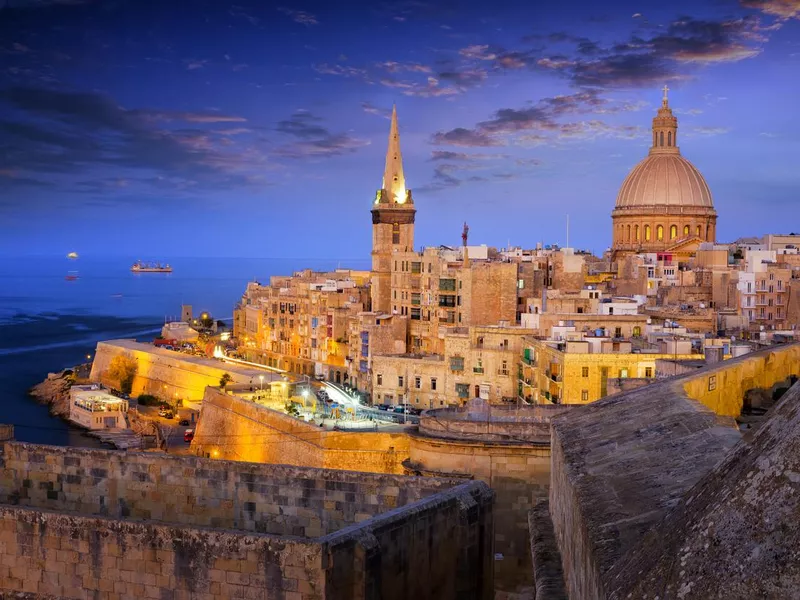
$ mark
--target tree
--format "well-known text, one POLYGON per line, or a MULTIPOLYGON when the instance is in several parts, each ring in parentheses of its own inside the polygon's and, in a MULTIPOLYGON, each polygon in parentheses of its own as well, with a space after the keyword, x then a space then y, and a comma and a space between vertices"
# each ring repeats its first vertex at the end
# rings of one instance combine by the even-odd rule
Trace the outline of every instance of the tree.
POLYGON ((135 358, 127 352, 116 356, 111 360, 106 376, 113 380, 117 381, 121 392, 127 394, 131 394, 134 379, 138 369, 138 364, 135 358))
POLYGON ((232 382, 232 376, 228 373, 224 373, 220 379, 220 388, 224 390, 228 383, 232 382))
POLYGON ((285 409, 288 415, 296 418, 300 416, 300 412, 299 411, 296 403, 290 401, 285 404, 285 409))

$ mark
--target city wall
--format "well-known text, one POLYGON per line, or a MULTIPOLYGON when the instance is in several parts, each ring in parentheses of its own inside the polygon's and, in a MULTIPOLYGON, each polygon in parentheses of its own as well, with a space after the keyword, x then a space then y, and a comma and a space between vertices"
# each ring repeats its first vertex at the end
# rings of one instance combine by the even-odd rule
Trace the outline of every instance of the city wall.
POLYGON ((264 463, 274 463, 378 473, 404 474, 402 463, 409 455, 409 437, 404 433, 327 431, 305 422, 238 397, 225 394, 214 388, 207 388, 192 447, 197 454, 223 459, 264 463))
POLYGON ((138 367, 133 383, 132 395, 136 396, 143 393, 152 394, 164 399, 180 398, 185 400, 198 401, 203 398, 204 391, 207 386, 219 386, 221 377, 227 372, 232 378, 232 384, 254 384, 258 385, 258 375, 254 370, 210 359, 196 357, 128 340, 111 340, 97 344, 90 377, 92 381, 102 382, 112 387, 118 387, 118 381, 109 380, 106 374, 114 357, 121 355, 129 355, 136 360, 138 367))
POLYGON ((492 587, 492 494, 484 484, 417 478, 226 462, 195 458, 43 446, 10 442, 0 445, 0 590, 68 598, 131 599, 151 598, 213 600, 236 598, 275 598, 291 600, 369 598, 379 589, 381 598, 489 598, 492 587))
POLYGON ((574 410, 568 416, 554 419, 552 431, 552 463, 549 506, 570 597, 592 600, 606 597, 604 578, 609 571, 642 534, 659 522, 687 491, 712 469, 742 437, 732 417, 740 415, 745 393, 753 388, 769 389, 800 374, 800 343, 757 352, 626 393, 619 394, 574 410))

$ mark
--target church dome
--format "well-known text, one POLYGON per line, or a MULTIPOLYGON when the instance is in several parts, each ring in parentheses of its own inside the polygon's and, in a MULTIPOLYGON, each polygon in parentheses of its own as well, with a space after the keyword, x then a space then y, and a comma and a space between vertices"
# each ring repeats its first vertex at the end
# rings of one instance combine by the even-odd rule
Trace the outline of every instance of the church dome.
POLYGON ((713 208, 712 194, 704 178, 692 163, 676 152, 651 151, 651 154, 634 167, 622 184, 616 202, 616 209, 626 209, 652 206, 713 208))

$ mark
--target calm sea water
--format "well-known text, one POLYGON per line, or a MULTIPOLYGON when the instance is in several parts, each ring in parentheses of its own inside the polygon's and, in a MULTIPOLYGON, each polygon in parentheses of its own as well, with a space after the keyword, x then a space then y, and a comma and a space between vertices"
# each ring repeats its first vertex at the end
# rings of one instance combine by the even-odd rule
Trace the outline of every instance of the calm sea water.
MULTIPOLYGON (((136 257, 119 259, 84 257, 72 261, 62 257, 33 257, 0 260, 0 423, 14 423, 17 440, 62 445, 97 445, 96 441, 59 419, 50 416, 47 407, 39 405, 27 396, 28 389, 45 378, 47 374, 85 361, 100 340, 119 337, 154 338, 166 318, 179 316, 181 304, 191 304, 195 312, 208 311, 216 318, 228 320, 248 281, 257 280, 266 284, 270 275, 287 274, 302 268, 335 269, 340 264, 337 260, 182 258, 165 259, 175 270, 169 274, 133 274, 129 269, 136 257), (64 276, 73 271, 79 278, 69 282, 64 276)), ((368 260, 341 262, 342 267, 369 269, 368 260)))

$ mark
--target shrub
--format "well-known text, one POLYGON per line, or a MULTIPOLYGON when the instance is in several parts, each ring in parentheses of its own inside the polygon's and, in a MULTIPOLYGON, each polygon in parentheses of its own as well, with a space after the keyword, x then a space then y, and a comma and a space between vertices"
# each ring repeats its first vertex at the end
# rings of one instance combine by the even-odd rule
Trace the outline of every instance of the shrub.
POLYGON ((157 397, 150 394, 140 394, 137 400, 140 405, 149 406, 158 406, 164 404, 157 397))

